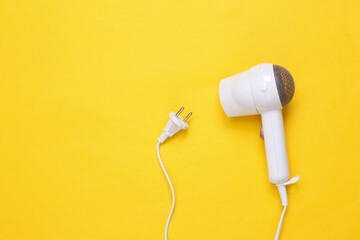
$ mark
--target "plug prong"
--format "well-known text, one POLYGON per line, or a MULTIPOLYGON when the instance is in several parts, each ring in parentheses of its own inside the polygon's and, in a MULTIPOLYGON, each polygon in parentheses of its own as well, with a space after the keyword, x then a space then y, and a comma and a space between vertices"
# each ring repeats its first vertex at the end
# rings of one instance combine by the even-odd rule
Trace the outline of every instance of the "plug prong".
POLYGON ((176 116, 179 116, 184 109, 184 107, 182 107, 176 114, 176 116))
POLYGON ((187 121, 189 119, 192 114, 192 112, 191 112, 185 117, 184 121, 187 121))

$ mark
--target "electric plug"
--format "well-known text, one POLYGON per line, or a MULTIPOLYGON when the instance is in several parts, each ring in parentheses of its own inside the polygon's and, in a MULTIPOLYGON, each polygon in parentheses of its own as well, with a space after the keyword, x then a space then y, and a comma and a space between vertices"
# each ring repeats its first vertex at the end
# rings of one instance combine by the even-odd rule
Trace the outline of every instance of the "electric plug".
POLYGON ((168 122, 163 130, 163 132, 158 139, 158 142, 163 143, 167 138, 171 137, 182 129, 184 130, 188 128, 188 123, 186 123, 186 122, 192 114, 192 112, 191 112, 183 119, 180 115, 181 113, 184 109, 184 107, 183 107, 176 113, 172 111, 170 112, 169 117, 170 118, 168 122))

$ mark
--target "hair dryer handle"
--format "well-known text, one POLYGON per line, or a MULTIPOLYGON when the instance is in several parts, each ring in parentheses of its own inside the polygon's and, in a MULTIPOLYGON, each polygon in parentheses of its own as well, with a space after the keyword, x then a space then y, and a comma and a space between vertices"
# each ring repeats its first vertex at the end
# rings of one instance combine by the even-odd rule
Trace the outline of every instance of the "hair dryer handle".
POLYGON ((263 129, 265 145, 267 162, 268 172, 270 182, 276 184, 280 184, 285 182, 289 179, 290 175, 287 154, 285 139, 284 128, 282 114, 282 110, 273 110, 261 113, 262 119, 263 129))

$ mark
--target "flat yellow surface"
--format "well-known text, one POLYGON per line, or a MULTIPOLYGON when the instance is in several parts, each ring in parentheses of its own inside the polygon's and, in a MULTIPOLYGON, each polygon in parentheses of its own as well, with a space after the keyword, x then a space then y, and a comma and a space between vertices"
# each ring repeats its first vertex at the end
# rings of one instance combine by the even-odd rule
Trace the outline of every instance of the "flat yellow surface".
POLYGON ((49 1, 43 0, 21 1, 0 0, 0 240, 163 240, 163 229, 171 204, 170 192, 157 160, 155 152, 156 140, 166 123, 170 111, 185 107, 184 113, 193 111, 189 129, 166 142, 161 148, 163 159, 176 188, 178 201, 169 234, 169 240, 198 240, 273 239, 282 209, 276 188, 268 182, 263 142, 259 136, 261 122, 259 116, 230 119, 223 112, 218 99, 218 85, 220 80, 263 62, 275 63, 285 67, 294 75, 296 91, 293 101, 284 109, 284 116, 291 175, 300 175, 302 180, 289 188, 289 208, 285 218, 281 239, 301 240, 318 239, 359 239, 360 193, 359 123, 360 89, 360 1, 261 0, 183 1, 153 0, 49 1))

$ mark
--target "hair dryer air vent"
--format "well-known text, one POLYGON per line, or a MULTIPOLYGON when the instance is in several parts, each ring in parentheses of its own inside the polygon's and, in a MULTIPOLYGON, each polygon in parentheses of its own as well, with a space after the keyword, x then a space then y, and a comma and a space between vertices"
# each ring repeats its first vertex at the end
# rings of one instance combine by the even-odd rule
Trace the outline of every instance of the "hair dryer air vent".
POLYGON ((280 100, 283 107, 289 103, 293 97, 294 95, 295 90, 295 86, 293 78, 291 74, 284 68, 278 65, 273 65, 274 75, 277 88, 280 100))

